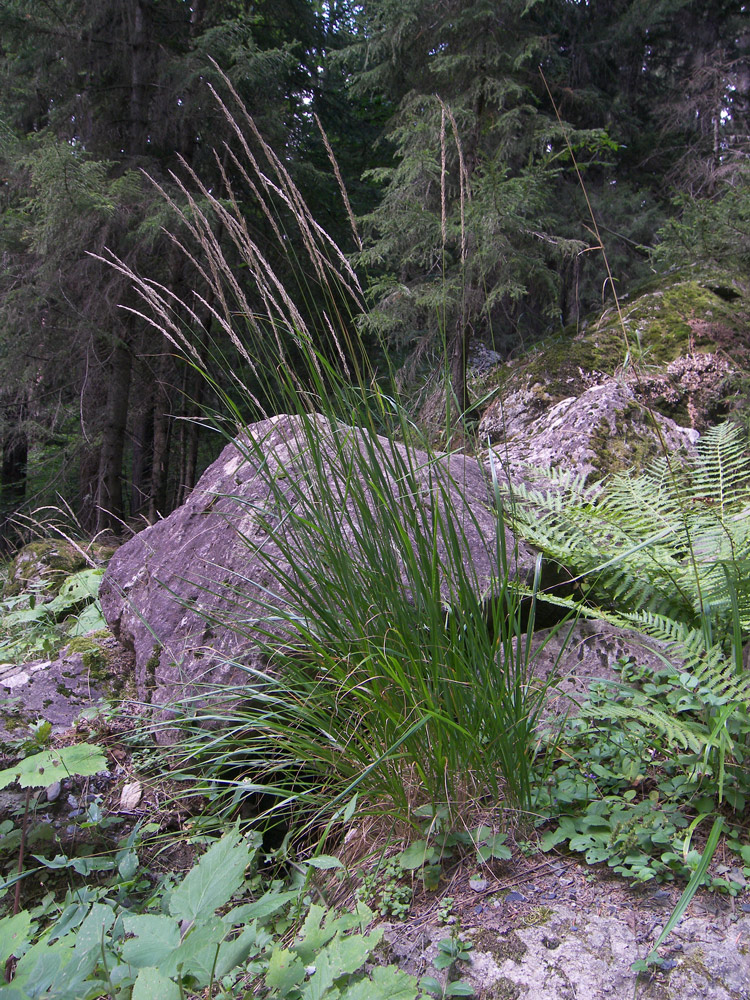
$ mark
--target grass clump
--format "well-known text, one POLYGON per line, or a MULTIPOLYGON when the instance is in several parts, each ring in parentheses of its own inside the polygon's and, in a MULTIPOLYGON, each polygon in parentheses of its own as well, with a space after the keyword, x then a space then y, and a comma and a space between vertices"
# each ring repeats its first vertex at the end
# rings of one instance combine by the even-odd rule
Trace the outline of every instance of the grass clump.
POLYGON ((246 670, 246 684, 181 708, 195 723, 179 743, 184 773, 205 775, 221 808, 231 813, 251 800, 260 811, 293 813, 296 819, 339 815, 353 797, 410 822, 412 810, 425 802, 447 806, 456 819, 473 801, 529 809, 539 746, 536 729, 546 690, 532 678, 530 649, 540 571, 506 532, 499 487, 469 468, 470 459, 438 455, 425 447, 387 370, 377 378, 353 333, 364 306, 360 285, 345 257, 312 217, 289 174, 239 102, 232 109, 216 96, 237 137, 238 151, 226 149, 239 174, 249 180, 278 236, 281 256, 291 254, 284 227, 294 227, 310 258, 303 264, 287 259, 289 272, 306 275, 298 293, 309 308, 300 309, 251 239, 231 177, 225 172, 226 197, 220 200, 191 173, 201 201, 180 183, 189 210, 177 209, 195 244, 184 252, 210 289, 196 304, 175 302, 167 290, 130 272, 120 260, 111 263, 131 277, 160 329, 200 369, 231 412, 269 420, 249 425, 239 444, 263 478, 263 501, 237 499, 238 517, 247 512, 271 546, 248 541, 252 554, 273 572, 283 594, 243 623, 265 652, 267 670, 246 670), (248 268, 264 302, 263 315, 251 307, 213 230, 218 222, 228 238, 232 255, 248 268), (188 327, 199 320, 198 306, 209 309, 221 335, 199 349, 188 327), (221 367, 225 341, 233 345, 247 377, 221 367), (465 490, 473 489, 476 508, 466 501, 465 490), (260 149, 262 168, 246 136, 260 149), (304 318, 314 311, 314 329, 304 318))

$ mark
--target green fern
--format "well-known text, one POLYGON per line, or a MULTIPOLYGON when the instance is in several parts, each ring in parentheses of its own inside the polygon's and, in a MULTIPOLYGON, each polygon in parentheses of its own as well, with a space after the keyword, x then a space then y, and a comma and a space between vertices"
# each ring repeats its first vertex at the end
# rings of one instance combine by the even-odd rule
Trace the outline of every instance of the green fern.
POLYGON ((626 721, 639 723, 649 730, 655 730, 661 733, 669 744, 699 754, 705 750, 708 740, 705 728, 696 723, 692 723, 652 706, 625 705, 612 701, 601 705, 588 703, 582 707, 579 717, 586 719, 626 721))
POLYGON ((641 632, 659 640, 665 644, 667 654, 672 654, 671 661, 680 660, 681 683, 714 706, 732 703, 743 703, 750 708, 750 675, 743 671, 736 655, 727 655, 722 642, 711 643, 707 642, 705 630, 691 627, 683 622, 646 611, 624 615, 622 622, 632 624, 641 632))
POLYGON ((656 460, 641 475, 619 474, 602 484, 587 487, 581 478, 545 469, 543 476, 553 484, 545 489, 520 485, 508 490, 511 518, 518 533, 576 574, 592 603, 626 612, 648 611, 696 626, 707 619, 718 636, 730 638, 735 599, 742 632, 750 632, 750 456, 745 436, 735 424, 727 423, 710 429, 698 443, 696 455, 679 461, 673 456, 656 460))

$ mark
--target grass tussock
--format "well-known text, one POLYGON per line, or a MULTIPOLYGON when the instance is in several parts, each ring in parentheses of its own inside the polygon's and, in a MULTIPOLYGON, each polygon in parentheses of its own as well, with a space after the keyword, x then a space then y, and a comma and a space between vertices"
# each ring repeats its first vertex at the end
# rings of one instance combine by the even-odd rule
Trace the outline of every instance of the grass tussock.
MULTIPOLYGON (((253 556, 271 561, 285 599, 270 600, 263 616, 249 624, 266 656, 267 671, 246 670, 246 685, 180 708, 195 721, 179 745, 183 772, 203 776, 221 810, 231 813, 243 807, 307 819, 341 815, 353 799, 408 820, 416 804, 445 803, 456 816, 470 801, 529 809, 539 746, 536 728, 546 689, 533 681, 531 643, 540 566, 524 561, 506 530, 497 482, 484 482, 483 510, 497 506, 489 531, 462 494, 461 464, 426 450, 387 369, 376 377, 356 334, 356 318, 364 308, 360 284, 345 256, 313 218, 284 164, 268 146, 225 80, 234 108, 215 95, 235 134, 238 147, 226 149, 225 192, 221 199, 188 170, 188 181, 174 177, 183 202, 169 199, 193 242, 175 240, 204 284, 192 302, 178 302, 166 288, 130 272, 121 260, 110 261, 133 280, 150 319, 219 392, 225 412, 263 417, 289 413, 296 429, 295 465, 282 475, 271 471, 262 434, 243 435, 248 460, 267 470, 268 500, 252 511, 277 548, 272 557, 259 546, 253 556), (305 275, 293 296, 249 235, 236 185, 238 175, 263 208, 290 273, 305 275), (256 308, 235 278, 236 260, 251 273, 263 309, 256 308), (290 259, 292 245, 305 246, 307 261, 290 259), (239 364, 226 366, 230 348, 239 364)), ((239 429, 222 425, 229 438, 239 429)))

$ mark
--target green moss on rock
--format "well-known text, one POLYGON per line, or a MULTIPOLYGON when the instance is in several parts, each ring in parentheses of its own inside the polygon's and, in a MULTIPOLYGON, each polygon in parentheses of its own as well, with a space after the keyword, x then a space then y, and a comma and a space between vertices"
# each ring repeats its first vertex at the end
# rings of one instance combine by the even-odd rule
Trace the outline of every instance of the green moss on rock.
MULTIPOLYGON (((646 364, 664 365, 683 355, 696 351, 712 352, 722 348, 734 354, 747 352, 750 347, 750 302, 747 290, 733 275, 722 272, 695 273, 688 271, 661 276, 638 290, 631 300, 621 301, 621 310, 632 358, 646 364), (733 296, 726 295, 727 288, 732 290, 733 296)), ((625 344, 618 314, 615 309, 609 309, 594 323, 589 326, 584 335, 597 349, 613 347, 613 338, 619 338, 620 360, 624 358, 625 344)), ((600 369, 613 373, 611 366, 600 369)))
POLYGON ((528 949, 528 947, 514 931, 501 934, 488 928, 481 928, 472 938, 475 950, 491 954, 499 966, 508 959, 519 964, 528 949))
POLYGON ((522 989, 518 984, 507 978, 501 978, 493 984, 491 992, 488 996, 488 1000, 520 1000, 522 993, 522 989))
POLYGON ((55 596, 66 577, 88 566, 85 557, 71 545, 63 541, 51 540, 38 540, 23 547, 12 560, 3 590, 3 597, 14 596, 31 587, 46 584, 50 595, 55 596))
MULTIPOLYGON (((67 650, 71 653, 82 653, 82 664, 93 680, 106 682, 109 678, 108 664, 109 666, 110 651, 96 640, 96 634, 89 636, 74 637, 67 644, 67 650)), ((109 637, 109 633, 103 632, 103 636, 109 637)))
POLYGON ((693 351, 708 352, 723 350, 739 360, 750 355, 750 292, 735 275, 721 271, 699 271, 685 270, 656 277, 621 299, 621 311, 627 340, 616 307, 610 306, 597 317, 588 317, 579 328, 571 326, 541 342, 521 360, 499 366, 472 381, 472 395, 475 400, 511 391, 522 383, 539 396, 540 411, 587 388, 587 373, 598 372, 612 375, 627 362, 662 366, 693 351))

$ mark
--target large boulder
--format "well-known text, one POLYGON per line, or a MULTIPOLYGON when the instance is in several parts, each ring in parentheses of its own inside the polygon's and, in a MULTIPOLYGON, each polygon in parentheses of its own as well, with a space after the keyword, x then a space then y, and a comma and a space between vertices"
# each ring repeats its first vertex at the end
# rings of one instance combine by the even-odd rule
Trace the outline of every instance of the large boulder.
MULTIPOLYGON (((286 582, 297 569, 310 568, 320 559, 307 515, 316 518, 315 504, 324 504, 327 517, 354 561, 373 560, 366 544, 367 525, 392 516, 405 527, 404 544, 413 544, 415 532, 431 530, 433 516, 450 517, 461 539, 461 553, 449 553, 438 538, 445 594, 451 590, 451 565, 470 564, 480 591, 491 587, 497 572, 497 517, 483 467, 476 460, 460 455, 434 457, 366 431, 331 424, 324 418, 281 415, 250 426, 242 437, 226 447, 217 461, 207 470, 184 506, 122 545, 111 561, 99 591, 104 615, 117 637, 135 652, 137 692, 140 698, 162 707, 206 685, 226 685, 247 677, 236 664, 262 669, 267 665, 257 637, 273 629, 274 612, 288 599, 286 582)), ((533 570, 534 555, 521 544, 515 570, 527 578, 533 570)), ((394 597, 408 598, 408 581, 393 579, 394 597)), ((323 574, 319 600, 329 600, 323 574)), ((507 532, 508 551, 513 551, 514 541, 507 532)))
POLYGON ((746 284, 737 276, 718 271, 687 270, 660 276, 629 299, 623 295, 619 312, 611 307, 598 316, 545 341, 529 353, 476 376, 471 382, 474 399, 493 398, 483 409, 478 431, 510 468, 510 478, 524 478, 523 467, 553 467, 578 472, 592 482, 609 472, 640 468, 665 447, 671 452, 690 447, 706 427, 721 422, 734 409, 742 372, 750 359, 750 297, 746 284))

